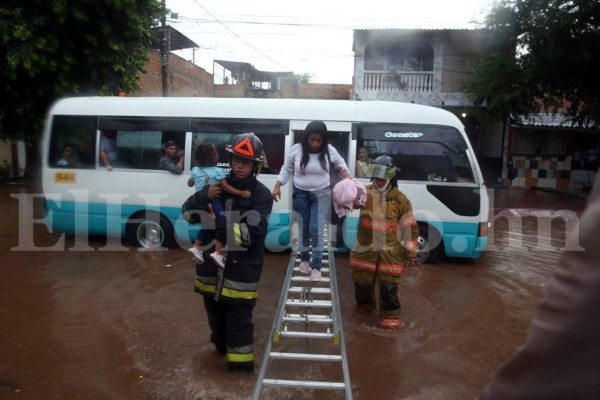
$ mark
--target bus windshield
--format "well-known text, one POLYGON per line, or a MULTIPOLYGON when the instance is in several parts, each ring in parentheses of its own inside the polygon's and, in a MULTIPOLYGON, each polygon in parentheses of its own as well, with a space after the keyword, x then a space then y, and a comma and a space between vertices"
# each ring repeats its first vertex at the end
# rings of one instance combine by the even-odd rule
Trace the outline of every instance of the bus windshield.
POLYGON ((395 124, 362 124, 355 129, 357 139, 357 149, 364 148, 371 161, 381 155, 387 155, 393 158, 399 170, 398 178, 402 180, 436 182, 474 183, 474 174, 466 151, 467 145, 458 131, 454 128, 434 126, 415 126, 395 124))

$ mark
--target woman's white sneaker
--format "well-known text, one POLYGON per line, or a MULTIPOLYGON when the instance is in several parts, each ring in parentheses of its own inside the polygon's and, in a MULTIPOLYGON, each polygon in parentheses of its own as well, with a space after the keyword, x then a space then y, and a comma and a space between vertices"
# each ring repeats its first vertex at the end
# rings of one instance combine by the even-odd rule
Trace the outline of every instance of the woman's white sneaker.
POLYGON ((308 262, 306 261, 302 261, 299 266, 300 273, 301 272, 305 274, 310 274, 311 272, 311 268, 308 262))
POLYGON ((321 280, 321 271, 316 269, 311 270, 310 281, 317 282, 321 280))

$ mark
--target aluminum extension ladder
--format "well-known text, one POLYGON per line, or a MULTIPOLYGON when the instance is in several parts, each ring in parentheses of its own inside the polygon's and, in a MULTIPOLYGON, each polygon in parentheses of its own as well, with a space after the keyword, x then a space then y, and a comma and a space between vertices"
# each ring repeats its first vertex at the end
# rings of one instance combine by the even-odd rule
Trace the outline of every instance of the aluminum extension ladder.
POLYGON ((296 246, 291 253, 278 306, 257 379, 252 400, 259 400, 264 387, 277 388, 322 389, 344 391, 346 400, 352 400, 352 393, 341 318, 333 252, 328 239, 328 227, 325 231, 323 259, 321 271, 323 276, 319 282, 311 282, 308 275, 299 272, 300 256, 296 246), (294 360, 293 365, 290 369, 295 371, 296 377, 306 372, 306 368, 316 363, 337 364, 334 373, 342 376, 341 381, 317 381, 302 379, 281 379, 272 376, 282 371, 277 366, 278 360, 294 360), (286 346, 300 348, 308 352, 274 351, 274 347, 286 346), (310 342, 318 341, 319 349, 323 354, 310 352, 310 342), (306 339, 306 343, 302 346, 302 339, 306 339))

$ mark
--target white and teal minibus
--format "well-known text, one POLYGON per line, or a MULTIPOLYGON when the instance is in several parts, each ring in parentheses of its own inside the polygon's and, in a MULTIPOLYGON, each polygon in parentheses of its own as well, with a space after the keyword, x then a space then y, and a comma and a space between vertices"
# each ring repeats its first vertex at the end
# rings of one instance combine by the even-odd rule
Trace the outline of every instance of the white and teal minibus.
MULTIPOLYGON (((225 148, 238 133, 253 132, 263 141, 265 161, 259 179, 272 190, 287 152, 311 120, 324 120, 330 133, 329 141, 345 159, 354 177, 357 148, 364 147, 372 159, 383 154, 391 156, 399 169, 399 187, 411 200, 419 225, 419 262, 431 262, 443 254, 451 257, 478 258, 486 247, 489 203, 481 172, 461 121, 451 113, 438 108, 400 102, 275 99, 217 98, 78 97, 58 100, 49 111, 43 139, 43 189, 46 205, 45 222, 52 230, 113 236, 124 236, 135 245, 148 248, 159 248, 189 245, 199 227, 187 223, 181 216, 181 204, 195 191, 186 184, 192 167, 197 164, 193 158, 194 150, 201 142, 214 142, 218 148, 222 167, 226 169, 229 158, 225 148), (158 168, 163 144, 174 140, 185 153, 184 172, 179 176, 158 168), (115 131, 118 161, 110 172, 104 167, 99 157, 100 138, 104 131, 115 131), (76 161, 66 165, 61 155, 68 146, 76 161)), ((282 200, 274 204, 265 248, 277 252, 289 248, 292 229, 291 183, 283 187, 282 200)), ((356 238, 358 211, 354 211, 337 224, 337 244, 340 249, 351 248, 356 238)), ((365 185, 369 178, 360 178, 365 185)))

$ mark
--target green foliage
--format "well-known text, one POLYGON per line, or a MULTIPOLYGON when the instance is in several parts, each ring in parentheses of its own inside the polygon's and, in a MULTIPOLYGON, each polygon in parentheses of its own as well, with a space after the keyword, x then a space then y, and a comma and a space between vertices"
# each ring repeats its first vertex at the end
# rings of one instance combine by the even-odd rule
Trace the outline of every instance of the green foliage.
POLYGON ((52 103, 60 97, 78 95, 116 95, 120 90, 132 91, 138 88, 137 78, 146 63, 152 39, 152 26, 157 24, 162 13, 160 0, 79 0, 75 2, 67 0, 3 0, 0 4, 0 136, 34 141, 41 130, 45 114, 52 103))
POLYGON ((484 24, 489 34, 488 42, 492 55, 474 65, 475 79, 464 89, 476 102, 486 100, 491 110, 500 118, 512 113, 534 113, 540 111, 540 105, 551 112, 562 111, 562 107, 566 107, 565 111, 575 122, 600 124, 600 81, 596 78, 600 57, 600 2, 585 0, 504 0, 496 3, 487 16, 484 24))
POLYGON ((313 74, 308 73, 304 73, 300 74, 291 73, 285 78, 289 79, 294 80, 299 83, 310 83, 311 79, 313 78, 313 74))

